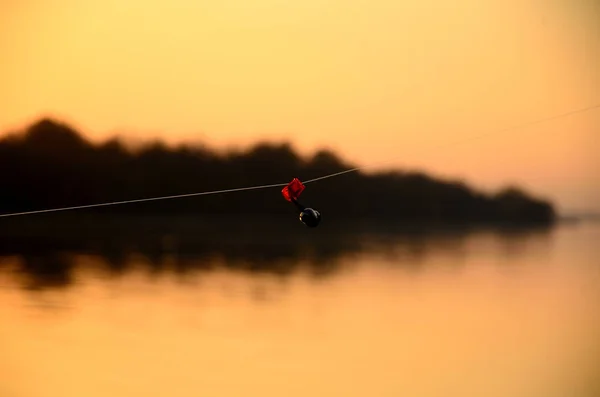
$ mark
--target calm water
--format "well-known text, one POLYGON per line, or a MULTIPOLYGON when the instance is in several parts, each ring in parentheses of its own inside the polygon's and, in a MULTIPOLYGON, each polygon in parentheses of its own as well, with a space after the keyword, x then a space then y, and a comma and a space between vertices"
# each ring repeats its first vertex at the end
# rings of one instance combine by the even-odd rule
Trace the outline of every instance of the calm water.
POLYGON ((53 239, 4 240, 0 262, 0 397, 242 396, 382 396, 597 397, 600 393, 600 230, 599 224, 562 225, 550 231, 511 234, 489 232, 403 237, 395 234, 327 236, 289 239, 271 237, 211 241, 194 250, 194 236, 186 242, 176 236, 162 236, 160 240, 129 241, 108 233, 105 239, 84 237, 89 245, 52 243, 53 239))

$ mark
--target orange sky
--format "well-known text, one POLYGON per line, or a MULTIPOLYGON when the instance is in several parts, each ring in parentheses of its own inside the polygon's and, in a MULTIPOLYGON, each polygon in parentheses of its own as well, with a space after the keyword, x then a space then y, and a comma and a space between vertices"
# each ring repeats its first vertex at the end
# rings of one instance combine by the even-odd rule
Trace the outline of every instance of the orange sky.
POLYGON ((362 0, 218 0, 127 0, 0 0, 0 131, 21 127, 44 114, 60 117, 97 139, 119 134, 139 139, 159 137, 172 143, 184 140, 204 141, 214 145, 244 145, 258 139, 289 140, 303 151, 326 145, 360 164, 398 157, 398 166, 423 169, 437 175, 463 178, 477 187, 492 189, 514 182, 557 202, 560 209, 600 209, 600 142, 600 110, 509 133, 503 133, 449 148, 443 145, 520 123, 600 103, 600 3, 594 0, 489 0, 436 1, 362 0))

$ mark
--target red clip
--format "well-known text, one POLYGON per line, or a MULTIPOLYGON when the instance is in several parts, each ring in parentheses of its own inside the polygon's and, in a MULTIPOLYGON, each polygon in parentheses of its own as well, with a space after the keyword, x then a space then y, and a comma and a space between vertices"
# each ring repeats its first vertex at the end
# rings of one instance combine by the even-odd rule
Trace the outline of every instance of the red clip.
POLYGON ((282 189, 282 194, 285 199, 290 202, 294 199, 298 199, 298 198, 305 188, 305 187, 302 183, 298 178, 294 178, 287 186, 282 189))

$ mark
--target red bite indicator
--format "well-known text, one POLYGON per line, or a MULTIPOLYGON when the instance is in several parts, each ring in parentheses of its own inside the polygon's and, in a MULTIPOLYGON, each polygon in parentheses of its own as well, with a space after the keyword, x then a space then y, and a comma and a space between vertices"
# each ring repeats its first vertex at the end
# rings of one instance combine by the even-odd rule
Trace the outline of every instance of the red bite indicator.
POLYGON ((320 212, 312 208, 308 208, 298 202, 298 198, 306 187, 301 182, 298 178, 294 178, 289 184, 282 189, 282 196, 288 201, 293 203, 299 212, 299 218, 302 223, 309 227, 313 228, 318 226, 321 220, 321 216, 320 212))
POLYGON ((294 178, 287 186, 282 189, 282 194, 285 199, 290 202, 294 199, 297 200, 298 198, 305 188, 305 187, 302 183, 298 178, 294 178))

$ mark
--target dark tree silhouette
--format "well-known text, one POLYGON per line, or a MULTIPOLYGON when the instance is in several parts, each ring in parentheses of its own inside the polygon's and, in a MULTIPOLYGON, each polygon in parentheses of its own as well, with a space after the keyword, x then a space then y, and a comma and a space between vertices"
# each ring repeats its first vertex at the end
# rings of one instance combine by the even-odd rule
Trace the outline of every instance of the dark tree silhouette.
MULTIPOLYGON (((4 213, 168 195, 290 181, 294 176, 304 180, 352 168, 334 153, 327 150, 318 151, 311 157, 302 159, 289 144, 260 143, 244 151, 221 153, 206 148, 183 145, 171 148, 160 142, 152 142, 133 151, 115 138, 100 144, 93 144, 68 125, 49 119, 43 119, 26 128, 22 133, 9 135, 0 140, 0 179, 3 192, 0 198, 0 211, 4 213)), ((322 211, 324 218, 361 218, 395 222, 434 223, 551 224, 555 218, 555 211, 550 203, 534 198, 513 187, 494 195, 478 192, 459 182, 437 180, 423 174, 397 171, 370 175, 351 173, 311 185, 303 194, 304 200, 322 211)), ((94 213, 139 214, 226 214, 267 215, 288 214, 294 211, 276 190, 261 190, 242 193, 151 202, 85 210, 94 213)))

